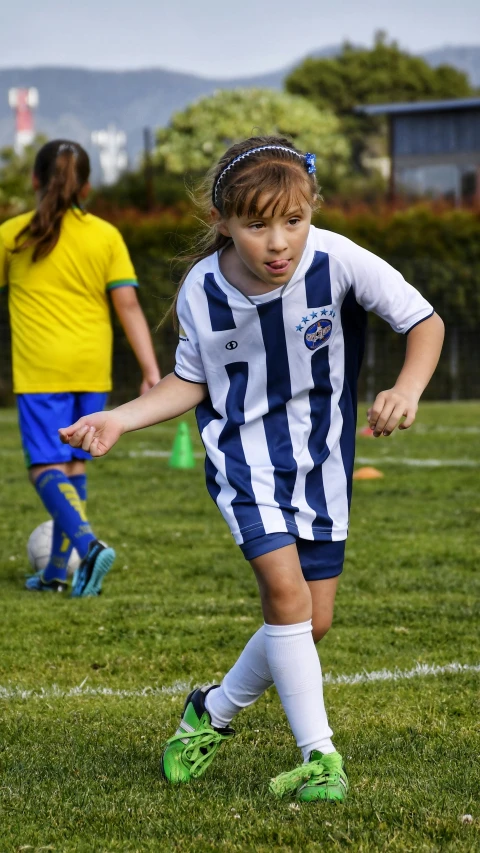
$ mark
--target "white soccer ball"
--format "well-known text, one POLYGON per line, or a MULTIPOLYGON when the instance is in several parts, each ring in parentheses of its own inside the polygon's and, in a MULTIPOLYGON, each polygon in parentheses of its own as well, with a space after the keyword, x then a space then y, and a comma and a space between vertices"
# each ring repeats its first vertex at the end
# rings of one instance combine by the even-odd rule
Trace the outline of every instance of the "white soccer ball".
MULTIPOLYGON (((32 568, 35 572, 42 571, 46 566, 49 560, 51 551, 53 532, 53 520, 48 520, 36 527, 31 534, 27 543, 27 551, 28 559, 32 568)), ((80 564, 80 558, 76 549, 72 550, 67 566, 68 575, 72 576, 80 564)))

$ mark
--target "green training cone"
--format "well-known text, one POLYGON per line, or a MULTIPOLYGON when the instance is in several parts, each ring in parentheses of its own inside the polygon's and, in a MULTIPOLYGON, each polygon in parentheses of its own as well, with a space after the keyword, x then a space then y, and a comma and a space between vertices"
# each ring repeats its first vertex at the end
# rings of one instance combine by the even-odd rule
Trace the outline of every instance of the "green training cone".
POLYGON ((192 469, 195 465, 195 461, 192 443, 187 422, 181 422, 178 427, 173 446, 172 452, 169 461, 169 467, 177 469, 192 469))

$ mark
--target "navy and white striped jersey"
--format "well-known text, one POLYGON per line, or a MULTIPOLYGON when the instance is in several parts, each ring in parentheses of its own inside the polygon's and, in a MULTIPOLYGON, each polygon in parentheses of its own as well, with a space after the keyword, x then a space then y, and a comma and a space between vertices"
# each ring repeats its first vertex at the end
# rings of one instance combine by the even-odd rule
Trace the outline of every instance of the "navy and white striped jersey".
POLYGON ((342 236, 312 226, 299 267, 288 284, 261 296, 247 297, 227 282, 220 271, 217 253, 201 261, 191 270, 180 291, 177 306, 180 329, 175 372, 183 380, 208 384, 209 398, 197 407, 197 422, 207 452, 206 465, 207 486, 239 544, 267 533, 288 532, 306 539, 341 540, 347 537, 356 426, 357 378, 363 353, 367 310, 376 313, 402 334, 433 314, 431 305, 387 263, 342 236))

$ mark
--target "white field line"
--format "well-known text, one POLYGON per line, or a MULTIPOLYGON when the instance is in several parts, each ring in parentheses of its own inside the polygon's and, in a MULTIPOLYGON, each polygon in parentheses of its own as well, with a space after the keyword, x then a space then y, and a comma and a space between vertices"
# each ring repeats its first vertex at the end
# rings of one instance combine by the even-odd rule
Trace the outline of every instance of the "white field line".
MULTIPOLYGON (((161 450, 153 450, 145 449, 143 450, 132 450, 125 453, 115 450, 111 452, 111 458, 169 458, 171 455, 171 451, 161 450)), ((13 455, 22 456, 22 451, 16 448, 13 450, 2 448, 0 448, 0 457, 10 457, 13 455)), ((205 457, 205 452, 195 452, 193 457, 200 459, 205 457)))
MULTIPOLYGON (((480 467, 480 461, 469 459, 420 459, 405 457, 384 456, 372 457, 356 456, 356 463, 363 465, 374 465, 391 464, 395 465, 425 468, 458 467, 462 467, 475 468, 480 467)), ((130 450, 126 454, 115 451, 111 454, 116 458, 153 458, 166 459, 171 456, 171 451, 155 450, 144 449, 146 450, 130 450)), ((0 449, 0 457, 13 455, 11 450, 0 449)), ((204 452, 194 452, 194 457, 198 459, 202 459, 206 456, 204 452)), ((21 455, 19 451, 18 456, 21 455)))
MULTIPOLYGON (((380 464, 384 463, 389 464, 404 465, 414 467, 436 468, 441 467, 480 467, 480 462, 469 459, 450 460, 432 459, 417 459, 405 457, 381 456, 377 459, 358 456, 355 461, 360 464, 380 464)), ((136 451, 132 450, 127 453, 129 458, 169 458, 171 455, 171 451, 154 450, 145 449, 136 451)), ((193 457, 200 459, 205 457, 205 452, 195 452, 193 457)), ((116 454, 117 457, 122 454, 116 454)))
POLYGON ((438 434, 451 435, 453 436, 461 434, 472 435, 476 435, 480 434, 480 426, 449 426, 438 424, 432 425, 416 424, 414 428, 415 432, 421 434, 438 434))
MULTIPOLYGON (((116 689, 105 687, 90 687, 86 685, 86 679, 79 686, 65 689, 56 686, 25 689, 17 686, 5 687, 0 686, 0 699, 5 701, 16 700, 88 697, 143 698, 173 696, 186 693, 192 688, 188 682, 177 681, 168 686, 146 687, 134 690, 116 689)), ((383 670, 336 676, 329 673, 324 674, 324 683, 330 685, 353 685, 377 682, 410 680, 414 678, 435 677, 447 674, 480 673, 480 664, 472 665, 455 662, 440 666, 417 663, 414 667, 408 670, 383 670)))
POLYGON ((424 664, 417 663, 413 668, 406 670, 389 670, 385 669, 377 671, 363 672, 351 675, 339 675, 335 676, 328 673, 324 675, 323 679, 326 684, 344 684, 353 685, 361 683, 368 683, 380 681, 396 681, 409 680, 414 678, 431 676, 435 677, 446 674, 458 674, 466 672, 476 672, 480 673, 480 664, 472 665, 454 662, 446 665, 424 664))
POLYGON ((42 687, 30 689, 24 689, 18 686, 8 687, 0 687, 0 700, 8 701, 15 699, 40 699, 86 697, 110 697, 125 698, 158 697, 173 696, 187 692, 192 688, 188 682, 176 681, 171 685, 152 687, 146 687, 134 690, 116 689, 105 687, 97 688, 86 686, 86 679, 79 686, 65 689, 54 684, 50 687, 42 687))
MULTIPOLYGON (((172 451, 154 450, 145 449, 137 451, 133 450, 129 451, 127 455, 130 458, 170 458, 172 451)), ((194 457, 199 459, 205 457, 205 452, 194 452, 194 457)), ((121 454, 115 454, 117 456, 121 454)))
MULTIPOLYGON (((476 435, 480 434, 480 427, 475 425, 467 426, 460 426, 436 424, 430 425, 416 423, 411 429, 411 433, 414 434, 426 435, 435 434, 451 436, 466 435, 476 435)), ((357 433, 362 438, 362 431, 368 424, 358 426, 357 433)), ((399 433, 393 433, 393 436, 397 435, 399 433)), ((372 436, 367 436, 365 437, 369 438, 372 436)))
POLYGON ((383 456, 380 455, 374 458, 370 457, 356 456, 356 462, 360 464, 369 465, 379 465, 386 464, 403 465, 413 467, 437 468, 444 467, 470 467, 475 468, 480 466, 480 461, 469 459, 458 459, 454 460, 444 459, 422 459, 405 457, 383 456))

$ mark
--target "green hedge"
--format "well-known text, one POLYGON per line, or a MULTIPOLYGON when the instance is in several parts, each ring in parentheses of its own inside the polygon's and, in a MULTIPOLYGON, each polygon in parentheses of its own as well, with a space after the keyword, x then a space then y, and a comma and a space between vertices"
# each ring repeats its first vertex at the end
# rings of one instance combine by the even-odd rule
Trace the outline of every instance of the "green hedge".
MULTIPOLYGON (((406 210, 373 212, 365 210, 347 213, 338 209, 325 207, 315 215, 313 224, 344 235, 377 254, 402 272, 405 278, 425 295, 449 323, 474 328, 480 326, 480 213, 466 210, 447 210, 438 212, 428 206, 419 205, 406 210)), ((113 220, 126 240, 141 283, 142 304, 151 322, 158 323, 167 309, 184 267, 181 258, 194 244, 200 225, 194 214, 176 214, 173 209, 164 214, 113 220)))
MULTIPOLYGON (((447 329, 446 342, 440 363, 426 396, 432 399, 480 397, 480 236, 480 214, 463 210, 434 211, 426 206, 419 206, 405 211, 372 213, 368 211, 344 212, 326 207, 315 216, 315 225, 343 234, 377 254, 393 265, 430 300, 445 321, 447 329)), ((191 249, 198 231, 198 222, 193 215, 176 215, 171 211, 160 216, 115 220, 129 247, 141 285, 140 298, 151 329, 156 329, 167 311, 184 267, 179 257, 191 249)), ((374 388, 388 387, 394 381, 403 360, 405 341, 392 333, 379 319, 371 316, 370 325, 375 353, 375 364, 363 368, 360 395, 369 400, 374 388)), ((114 403, 131 398, 138 391, 139 371, 123 333, 115 320, 114 403)), ((0 405, 11 402, 9 337, 7 329, 6 300, 0 300, 0 405)), ((177 336, 170 318, 154 334, 154 342, 164 374, 173 368, 177 336)))
POLYGON ((343 234, 378 255, 398 269, 410 283, 419 289, 444 317, 448 324, 476 327, 480 326, 480 213, 463 210, 451 210, 436 214, 431 208, 418 206, 408 210, 382 216, 364 212, 348 216, 336 211, 325 211, 316 218, 317 225, 343 234))
MULTIPOLYGON (((419 206, 403 211, 375 213, 363 210, 349 213, 326 207, 315 215, 315 225, 343 234, 383 258, 397 269, 430 300, 446 324, 446 340, 440 363, 425 396, 430 399, 476 398, 480 396, 480 373, 477 366, 480 359, 480 219, 479 213, 463 210, 448 210, 437 212, 426 206, 419 206)), ((169 306, 184 267, 179 257, 194 245, 198 224, 193 215, 175 219, 171 216, 116 223, 122 232, 130 249, 141 284, 140 298, 152 328, 158 324, 169 306)), ((394 382, 403 361, 405 342, 402 336, 395 336, 380 319, 370 315, 370 366, 365 363, 359 389, 361 398, 371 399, 375 389, 389 387, 394 382), (372 345, 375 354, 372 362, 372 345)), ((173 368, 176 337, 170 318, 153 336, 162 368, 166 372, 173 368)), ((117 387, 124 387, 128 372, 130 384, 137 373, 123 335, 116 334, 116 353, 117 387)))
MULTIPOLYGON (((419 206, 404 211, 377 213, 362 211, 348 214, 338 210, 325 208, 315 215, 316 226, 343 234, 383 258, 401 271, 405 278, 425 295, 449 323, 475 328, 480 325, 480 214, 464 210, 450 210, 438 213, 426 206, 419 206)), ((174 292, 183 268, 178 256, 188 251, 195 240, 199 225, 193 216, 180 219, 169 216, 163 218, 116 223, 124 235, 142 283, 142 302, 149 316, 159 320, 168 304, 168 299, 174 292)))

